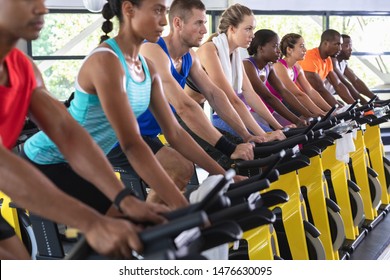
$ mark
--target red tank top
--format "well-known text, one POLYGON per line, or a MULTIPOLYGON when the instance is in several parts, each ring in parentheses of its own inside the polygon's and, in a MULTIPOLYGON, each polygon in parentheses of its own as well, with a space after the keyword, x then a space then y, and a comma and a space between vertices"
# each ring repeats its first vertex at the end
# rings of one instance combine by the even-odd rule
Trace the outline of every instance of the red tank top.
POLYGON ((7 68, 9 77, 8 86, 0 85, 0 136, 5 147, 9 149, 13 148, 18 137, 23 127, 28 110, 33 89, 36 87, 36 81, 31 61, 18 49, 14 48, 5 58, 5 67, 7 68))

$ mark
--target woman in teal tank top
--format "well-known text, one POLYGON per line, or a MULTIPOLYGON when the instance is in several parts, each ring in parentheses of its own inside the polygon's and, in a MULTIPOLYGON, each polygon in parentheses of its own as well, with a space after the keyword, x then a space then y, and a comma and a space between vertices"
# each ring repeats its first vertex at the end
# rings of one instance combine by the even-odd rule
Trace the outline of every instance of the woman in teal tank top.
MULTIPOLYGON (((176 208, 188 205, 187 201, 158 162, 150 149, 143 140, 140 134, 136 118, 148 108, 154 113, 163 128, 173 124, 174 117, 168 105, 163 96, 161 82, 152 64, 139 55, 140 46, 145 39, 152 42, 156 42, 167 24, 166 15, 168 0, 133 0, 129 1, 109 0, 103 8, 103 17, 108 20, 103 24, 103 31, 111 29, 113 24, 109 21, 114 15, 118 17, 120 26, 118 35, 100 44, 85 60, 77 76, 75 96, 70 105, 69 112, 90 134, 106 154, 118 140, 130 163, 139 175, 160 197, 170 208, 176 208)), ((101 212, 106 212, 112 204, 108 198, 111 190, 99 190, 93 185, 82 178, 77 174, 77 170, 73 171, 58 149, 42 131, 27 141, 24 150, 24 155, 30 160, 63 190, 90 205, 101 212)), ((135 212, 138 219, 142 217, 141 210, 131 209, 126 203, 122 203, 125 213, 135 212)), ((108 39, 107 34, 101 39, 108 39)))

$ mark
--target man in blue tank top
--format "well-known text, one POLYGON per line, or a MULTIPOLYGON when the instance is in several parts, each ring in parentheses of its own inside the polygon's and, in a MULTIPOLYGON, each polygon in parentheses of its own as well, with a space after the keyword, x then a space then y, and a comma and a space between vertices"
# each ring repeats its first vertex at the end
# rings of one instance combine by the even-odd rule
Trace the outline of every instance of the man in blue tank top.
MULTIPOLYGON (((172 110, 195 133, 190 133, 203 148, 207 147, 206 151, 227 170, 232 163, 231 159, 248 159, 253 156, 252 145, 247 143, 236 145, 220 133, 211 123, 205 114, 200 105, 183 92, 187 77, 191 77, 195 82, 200 83, 202 92, 209 101, 211 105, 225 121, 232 126, 242 138, 244 142, 262 142, 261 138, 250 134, 223 92, 213 84, 201 66, 196 54, 191 48, 199 46, 204 36, 207 32, 205 25, 206 21, 205 6, 200 0, 189 1, 175 0, 170 7, 169 20, 171 29, 169 35, 160 39, 157 43, 145 42, 141 48, 141 54, 153 61, 156 68, 162 79, 165 95, 169 102, 172 110)), ((187 184, 189 177, 188 160, 175 150, 162 144, 157 135, 161 133, 161 129, 152 113, 148 110, 137 119, 143 137, 152 149, 162 165, 172 175, 177 185, 187 184)), ((108 156, 113 166, 123 166, 128 165, 119 146, 113 149, 108 156)))

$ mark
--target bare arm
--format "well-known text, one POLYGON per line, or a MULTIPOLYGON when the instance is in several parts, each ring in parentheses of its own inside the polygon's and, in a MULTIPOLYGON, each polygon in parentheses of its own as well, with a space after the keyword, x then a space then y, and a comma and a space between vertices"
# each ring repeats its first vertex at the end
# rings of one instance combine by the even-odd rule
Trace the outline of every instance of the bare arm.
MULTIPOLYGON (((254 134, 260 136, 266 136, 264 131, 257 123, 251 114, 242 100, 240 100, 232 87, 226 78, 224 73, 214 44, 211 42, 203 45, 198 49, 197 53, 204 68, 211 79, 217 86, 222 89, 227 96, 232 105, 236 110, 245 124, 248 129, 254 134)), ((269 113, 268 109, 265 106, 258 96, 255 94, 265 110, 269 113)), ((280 124, 276 128, 281 128, 280 124)))
POLYGON ((366 96, 371 99, 371 98, 375 97, 375 94, 369 90, 369 89, 365 83, 364 83, 347 65, 344 72, 344 75, 352 84, 358 91, 360 93, 366 96))
POLYGON ((341 105, 333 96, 324 86, 324 82, 322 81, 320 77, 317 73, 313 72, 304 71, 305 76, 307 80, 310 84, 322 97, 329 105, 333 107, 335 105, 341 105))
POLYGON ((118 59, 111 53, 103 52, 105 53, 96 53, 87 60, 82 67, 79 76, 79 84, 88 92, 97 92, 104 111, 108 120, 115 131, 121 147, 130 163, 137 173, 150 187, 154 189, 164 202, 171 207, 175 208, 187 205, 187 201, 164 170, 153 154, 151 150, 143 140, 140 134, 137 121, 128 101, 126 92, 125 73, 118 59))
MULTIPOLYGON (((295 64, 298 69, 298 73, 297 82, 302 90, 311 98, 313 102, 325 112, 329 111, 332 108, 310 84, 307 80, 305 75, 302 69, 299 64, 295 64)), ((291 81, 290 83, 286 83, 285 86, 289 87, 293 90, 300 90, 297 85, 290 80, 291 81)))
MULTIPOLYGON (((277 77, 272 77, 272 79, 275 79, 275 86, 280 82, 283 86, 291 95, 296 97, 299 101, 301 105, 302 105, 310 111, 312 116, 316 117, 317 116, 325 115, 325 113, 320 107, 316 105, 306 93, 299 89, 289 76, 287 69, 282 63, 279 62, 273 65, 275 76, 277 77)), ((290 104, 288 100, 285 101, 290 104)), ((283 93, 283 90, 279 91, 283 93)), ((286 96, 290 96, 287 93, 286 96)))
POLYGON ((332 58, 333 68, 335 70, 333 70, 342 84, 344 84, 347 89, 354 100, 360 99, 362 101, 360 102, 367 103, 364 101, 366 101, 360 94, 356 88, 355 89, 354 85, 349 82, 344 75, 337 66, 337 60, 336 58, 332 58))
POLYGON ((295 95, 288 90, 280 80, 278 76, 274 70, 271 70, 269 77, 269 82, 280 94, 283 97, 284 101, 288 103, 294 110, 298 112, 305 117, 315 117, 323 113, 307 96, 307 95, 302 92, 301 91, 301 95, 295 95))
POLYGON ((252 86, 245 71, 243 73, 243 93, 248 104, 256 113, 260 116, 272 127, 276 130, 282 129, 283 127, 272 115, 259 96, 257 95, 252 86))
POLYGON ((215 146, 221 135, 212 125, 210 121, 208 120, 201 107, 196 102, 186 95, 181 87, 173 77, 170 71, 170 62, 167 56, 158 45, 151 43, 144 43, 141 48, 141 54, 148 58, 149 60, 153 61, 157 71, 161 78, 165 95, 168 101, 175 109, 178 114, 184 121, 192 131, 193 131, 200 137, 212 145, 215 146))
MULTIPOLYGON (((42 129, 57 146, 74 170, 85 179, 90 182, 100 190, 113 202, 116 196, 125 186, 117 179, 110 164, 101 149, 90 136, 70 115, 62 104, 48 95, 47 91, 43 87, 35 89, 31 99, 30 111, 32 120, 42 129)), ((131 217, 138 220, 145 220, 159 222, 164 220, 156 214, 154 210, 138 199, 130 196, 124 199, 121 206, 125 213, 131 217)))
MULTIPOLYGON (((166 97, 168 101, 175 109, 177 113, 191 130, 201 138, 213 146, 215 146, 218 141, 222 136, 222 135, 211 123, 202 109, 197 102, 196 102, 188 96, 173 77, 170 71, 170 62, 167 56, 157 44, 151 43, 144 43, 141 48, 141 53, 150 60, 154 62, 155 68, 161 78, 165 97, 166 97)), ((247 155, 251 153, 250 147, 241 144, 237 146, 233 154, 239 158, 248 159, 247 155)))
POLYGON ((228 124, 240 135, 245 142, 253 141, 257 142, 261 142, 261 139, 257 139, 257 137, 253 137, 248 131, 236 110, 229 101, 229 100, 222 90, 215 85, 203 69, 200 63, 199 59, 195 53, 191 50, 193 60, 193 64, 191 68, 190 75, 199 88, 201 93, 205 96, 209 103, 212 108, 216 111, 220 118, 224 120, 228 124))
POLYGON ((277 98, 273 95, 265 85, 263 81, 261 81, 256 71, 254 66, 248 61, 243 61, 244 68, 253 87, 256 93, 262 98, 276 111, 282 116, 293 123, 297 124, 301 124, 302 120, 293 113, 277 98))
POLYGON ((224 174, 224 169, 215 162, 193 139, 181 126, 175 118, 163 93, 160 77, 156 73, 153 64, 149 62, 150 71, 154 81, 151 100, 150 109, 161 127, 165 137, 173 148, 183 155, 189 160, 197 164, 211 174, 224 174))
POLYGON ((340 80, 334 71, 330 71, 328 74, 328 76, 326 77, 330 83, 334 88, 336 92, 340 97, 340 98, 348 104, 352 104, 355 100, 353 96, 351 94, 348 89, 340 80))
POLYGON ((36 168, 3 147, 0 143, 0 187, 19 207, 25 208, 39 215, 59 223, 65 224, 78 229, 84 233, 90 245, 101 254, 127 257, 131 257, 131 248, 140 251, 141 245, 135 229, 130 222, 113 219, 101 215, 91 208, 62 192, 36 168))

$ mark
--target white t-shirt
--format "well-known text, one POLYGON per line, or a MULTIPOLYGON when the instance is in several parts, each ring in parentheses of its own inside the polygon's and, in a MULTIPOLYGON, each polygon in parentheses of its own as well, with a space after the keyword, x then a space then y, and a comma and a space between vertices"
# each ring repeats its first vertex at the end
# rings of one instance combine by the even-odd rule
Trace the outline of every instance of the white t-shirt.
MULTIPOLYGON (((347 66, 347 61, 345 60, 340 61, 342 62, 335 63, 337 64, 333 66, 336 67, 341 71, 341 73, 345 73, 344 72, 347 66)), ((330 93, 334 94, 336 93, 333 87, 328 80, 329 79, 325 79, 324 84, 325 87, 330 93)))

